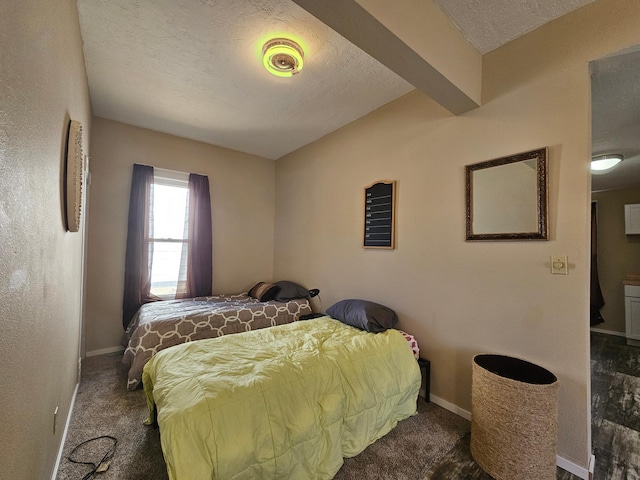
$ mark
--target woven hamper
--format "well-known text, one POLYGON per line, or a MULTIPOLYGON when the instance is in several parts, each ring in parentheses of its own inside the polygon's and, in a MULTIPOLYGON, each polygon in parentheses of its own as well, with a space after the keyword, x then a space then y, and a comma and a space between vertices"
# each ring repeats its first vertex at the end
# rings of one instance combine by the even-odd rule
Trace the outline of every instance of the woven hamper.
POLYGON ((472 368, 472 401, 471 452, 474 459, 486 472, 497 480, 556 480, 557 404, 558 380, 552 373, 541 367, 520 359, 500 355, 482 354, 474 356, 472 368))

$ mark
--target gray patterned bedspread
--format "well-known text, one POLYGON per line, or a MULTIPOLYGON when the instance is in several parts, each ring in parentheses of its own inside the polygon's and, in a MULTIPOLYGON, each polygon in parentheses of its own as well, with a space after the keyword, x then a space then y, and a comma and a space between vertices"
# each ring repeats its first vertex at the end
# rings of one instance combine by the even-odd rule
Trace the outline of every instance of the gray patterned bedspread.
POLYGON ((143 305, 133 318, 126 332, 128 345, 124 353, 123 363, 129 365, 127 388, 132 391, 140 384, 143 367, 156 352, 175 345, 192 341, 289 323, 312 311, 308 299, 298 299, 285 302, 260 302, 244 293, 232 295, 222 295, 156 302, 143 305))

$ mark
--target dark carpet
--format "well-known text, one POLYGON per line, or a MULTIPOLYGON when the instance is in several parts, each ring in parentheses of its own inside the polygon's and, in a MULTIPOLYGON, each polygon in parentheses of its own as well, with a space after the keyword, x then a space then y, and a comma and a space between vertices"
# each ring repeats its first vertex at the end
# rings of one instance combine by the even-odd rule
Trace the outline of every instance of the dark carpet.
MULTIPOLYGON (((148 411, 142 390, 126 391, 126 367, 121 363, 122 355, 103 355, 83 360, 82 376, 57 477, 60 480, 81 480, 92 466, 73 464, 67 457, 75 446, 86 440, 103 435, 117 437, 118 443, 108 470, 93 478, 101 480, 164 480, 168 478, 160 444, 159 429, 142 425, 148 411)), ((336 480, 396 480, 491 479, 472 459, 469 449, 470 422, 436 405, 418 400, 418 414, 401 422, 387 435, 370 446, 358 456, 344 461, 344 465, 335 477, 336 480)), ((106 440, 99 440, 83 447, 76 452, 74 459, 98 463, 111 444, 106 440)), ((578 478, 558 469, 558 478, 565 480, 578 478)))

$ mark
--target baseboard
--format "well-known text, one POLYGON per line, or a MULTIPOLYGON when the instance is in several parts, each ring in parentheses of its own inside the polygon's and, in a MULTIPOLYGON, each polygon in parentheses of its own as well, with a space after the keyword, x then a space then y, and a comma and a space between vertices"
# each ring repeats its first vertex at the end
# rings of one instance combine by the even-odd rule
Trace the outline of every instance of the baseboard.
POLYGON ((430 401, 437 405, 470 421, 471 419, 471 413, 461 408, 456 405, 441 398, 431 393, 430 396, 430 401))
POLYGON ((54 468, 52 472, 51 480, 56 480, 56 478, 63 452, 73 411, 78 391, 80 378, 78 382, 75 387, 68 413, 58 452, 57 457, 54 468))
MULTIPOLYGON (((589 470, 576 464, 559 455, 558 455, 556 460, 559 467, 585 480, 589 480, 589 472, 592 470, 595 457, 592 456, 589 463, 589 470)), ((445 409, 470 421, 471 421, 471 412, 465 410, 452 403, 445 400, 431 393, 430 398, 431 402, 445 409)))
POLYGON ((123 346, 115 346, 117 347, 112 347, 86 352, 85 356, 88 357, 96 356, 106 354, 117 353, 121 353, 125 350, 123 346))
POLYGON ((593 332, 622 337, 626 337, 626 334, 623 332, 614 331, 602 329, 592 327, 589 329, 593 332))
POLYGON ((588 480, 592 478, 595 461, 595 458, 592 454, 589 460, 589 467, 585 468, 576 464, 573 462, 559 455, 557 457, 557 466, 574 475, 584 480, 588 480))

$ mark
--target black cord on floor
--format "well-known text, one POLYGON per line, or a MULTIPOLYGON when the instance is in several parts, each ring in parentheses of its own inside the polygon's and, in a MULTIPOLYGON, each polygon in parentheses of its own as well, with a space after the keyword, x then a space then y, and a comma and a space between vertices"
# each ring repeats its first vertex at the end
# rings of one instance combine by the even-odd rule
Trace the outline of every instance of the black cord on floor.
POLYGON ((103 473, 108 469, 110 460, 115 452, 116 447, 118 440, 114 437, 107 435, 92 438, 81 443, 75 446, 67 458, 73 463, 80 464, 90 465, 93 469, 85 475, 81 480, 88 480, 98 473, 103 473), (113 441, 112 445, 97 464, 90 462, 83 461, 72 458, 74 454, 80 447, 96 440, 105 439, 105 438, 113 441))

